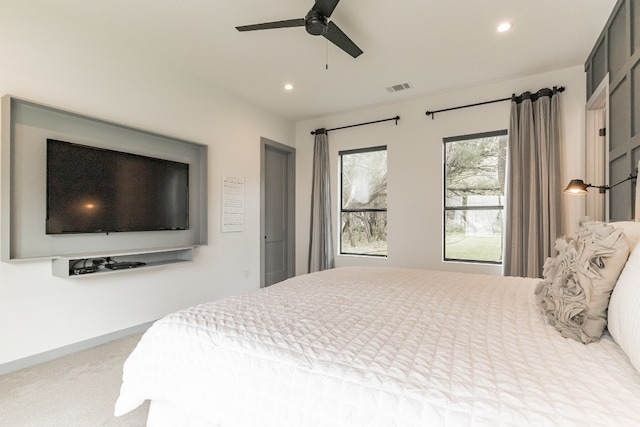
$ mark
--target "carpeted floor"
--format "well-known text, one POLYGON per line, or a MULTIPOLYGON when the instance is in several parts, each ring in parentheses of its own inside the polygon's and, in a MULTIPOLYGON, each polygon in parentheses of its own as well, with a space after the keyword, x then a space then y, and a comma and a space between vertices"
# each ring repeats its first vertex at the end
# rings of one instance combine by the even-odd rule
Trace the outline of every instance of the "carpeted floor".
POLYGON ((145 427, 148 410, 148 403, 130 413, 118 418, 113 416, 114 405, 119 393, 122 377, 122 365, 139 340, 142 335, 138 334, 9 374, 0 377, 0 427, 67 427, 118 426, 145 427))

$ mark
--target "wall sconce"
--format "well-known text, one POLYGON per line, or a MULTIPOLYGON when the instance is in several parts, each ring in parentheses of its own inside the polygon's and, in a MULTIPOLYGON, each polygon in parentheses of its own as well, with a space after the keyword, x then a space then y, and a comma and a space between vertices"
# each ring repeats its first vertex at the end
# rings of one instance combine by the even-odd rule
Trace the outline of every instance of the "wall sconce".
POLYGON ((569 185, 565 188, 564 193, 570 194, 583 195, 587 193, 587 188, 598 188, 600 193, 604 193, 609 190, 627 181, 632 180, 637 178, 637 175, 630 175, 627 178, 613 185, 606 185, 598 186, 590 184, 585 184, 583 180, 578 179, 574 179, 570 181, 569 185))

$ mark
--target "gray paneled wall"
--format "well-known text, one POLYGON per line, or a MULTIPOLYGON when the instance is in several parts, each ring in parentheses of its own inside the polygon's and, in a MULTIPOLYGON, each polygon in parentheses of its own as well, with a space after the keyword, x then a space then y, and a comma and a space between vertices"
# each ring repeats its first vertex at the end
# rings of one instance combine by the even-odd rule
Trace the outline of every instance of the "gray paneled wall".
MULTIPOLYGON (((613 185, 636 173, 636 166, 640 156, 640 66, 640 0, 619 0, 585 64, 585 71, 587 75, 587 98, 591 97, 595 90, 608 73, 610 91, 609 108, 610 127, 609 131, 609 179, 607 184, 613 185)), ((609 220, 623 220, 633 218, 633 211, 636 182, 628 181, 610 190, 609 205, 609 220)), ((593 183, 599 185, 605 183, 593 183)))

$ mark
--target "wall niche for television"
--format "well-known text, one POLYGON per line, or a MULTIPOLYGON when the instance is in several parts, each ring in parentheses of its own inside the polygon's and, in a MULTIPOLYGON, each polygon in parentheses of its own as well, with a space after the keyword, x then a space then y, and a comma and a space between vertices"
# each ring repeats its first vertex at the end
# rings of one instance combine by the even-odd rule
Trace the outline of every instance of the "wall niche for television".
POLYGON ((2 261, 79 256, 98 253, 105 254, 132 253, 174 248, 194 247, 207 244, 207 146, 71 112, 6 95, 2 99, 2 129, 0 161, 0 215, 0 253, 2 261), (46 225, 47 199, 47 143, 49 139, 164 160, 188 165, 188 228, 145 231, 132 231, 47 234, 46 225))

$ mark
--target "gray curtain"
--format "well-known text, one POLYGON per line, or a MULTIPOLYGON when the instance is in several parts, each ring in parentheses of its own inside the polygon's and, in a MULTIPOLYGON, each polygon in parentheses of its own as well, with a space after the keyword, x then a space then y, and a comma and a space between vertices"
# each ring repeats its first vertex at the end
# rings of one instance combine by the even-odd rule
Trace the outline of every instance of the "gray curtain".
POLYGON ((331 208, 328 136, 324 130, 317 130, 315 135, 313 167, 311 201, 311 214, 309 248, 308 271, 312 272, 324 270, 335 267, 331 218, 331 208))
POLYGON ((504 274, 508 276, 541 277, 543 264, 547 258, 555 253, 555 239, 561 235, 562 213, 562 185, 560 178, 559 92, 555 88, 542 90, 534 94, 527 92, 518 97, 514 96, 511 102, 505 222, 505 233, 503 261, 504 274))

